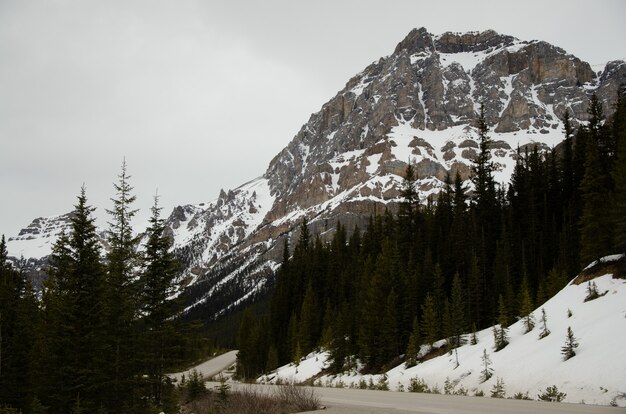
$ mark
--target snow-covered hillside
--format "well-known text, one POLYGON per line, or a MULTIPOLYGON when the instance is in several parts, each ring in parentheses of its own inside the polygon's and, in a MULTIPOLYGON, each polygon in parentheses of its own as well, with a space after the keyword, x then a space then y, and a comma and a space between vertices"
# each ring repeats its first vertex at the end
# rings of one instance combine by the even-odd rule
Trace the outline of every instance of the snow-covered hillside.
MULTIPOLYGON (((297 367, 293 364, 282 367, 273 373, 260 378, 259 382, 276 382, 278 378, 287 381, 303 381, 313 378, 316 385, 356 387, 363 381, 367 384, 386 380, 391 390, 408 390, 412 379, 420 378, 431 388, 438 387, 442 393, 447 380, 457 390, 463 388, 471 395, 482 390, 487 397, 498 379, 504 380, 506 396, 511 397, 517 393, 527 394, 534 399, 549 386, 556 385, 558 390, 567 394, 564 401, 569 402, 609 405, 612 401, 621 406, 626 406, 626 300, 626 279, 613 278, 611 273, 593 279, 601 296, 597 299, 586 302, 588 283, 575 284, 576 278, 555 296, 533 312, 536 323, 535 329, 527 333, 521 320, 508 327, 509 345, 495 353, 492 327, 477 333, 478 341, 476 345, 467 344, 458 348, 458 367, 456 353, 448 353, 422 362, 409 369, 402 364, 381 375, 362 375, 355 371, 339 375, 322 375, 328 359, 328 352, 319 352, 308 355, 297 367), (564 361, 561 349, 565 343, 569 326, 580 344, 573 358, 564 361), (481 382, 484 349, 492 362, 493 375, 487 382, 481 382), (551 333, 546 337, 539 339, 542 309, 546 310, 547 326, 551 333)), ((423 354, 429 346, 422 346, 423 354)), ((434 345, 443 346, 443 340, 434 345)), ((469 343, 469 333, 466 337, 469 343)))

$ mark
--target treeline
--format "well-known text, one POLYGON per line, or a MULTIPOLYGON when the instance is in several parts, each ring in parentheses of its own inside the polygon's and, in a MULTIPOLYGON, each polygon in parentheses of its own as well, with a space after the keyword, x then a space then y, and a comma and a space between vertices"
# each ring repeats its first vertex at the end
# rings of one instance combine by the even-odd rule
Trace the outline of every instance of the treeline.
POLYGON ((201 339, 175 317, 180 310, 176 300, 170 300, 177 288, 175 281, 179 270, 172 254, 156 196, 149 225, 142 242, 132 231, 131 221, 136 212, 131 206, 135 199, 124 162, 115 190, 106 240, 110 247, 104 255, 84 189, 80 193, 71 221, 71 230, 61 235, 54 246, 42 292, 37 295, 23 273, 8 263, 4 236, 0 248, 0 408, 11 407, 24 413, 156 413, 172 389, 164 374, 183 359, 188 359, 193 348, 202 349, 201 339))
POLYGON ((499 187, 494 180, 487 125, 481 115, 479 122, 480 149, 473 168, 471 196, 459 176, 449 181, 435 203, 419 204, 413 167, 408 165, 402 191, 402 203, 396 216, 388 213, 372 218, 364 232, 356 228, 350 233, 339 223, 329 244, 309 233, 306 221, 300 226, 299 237, 293 251, 285 243, 283 263, 278 271, 269 315, 256 317, 246 312, 240 326, 238 370, 241 377, 252 377, 286 363, 295 362, 319 345, 331 351, 332 370, 337 372, 355 364, 354 356, 363 363, 367 372, 381 371, 404 353, 408 363, 413 361, 419 345, 447 337, 449 346, 458 346, 462 341, 462 335, 499 322, 504 326, 526 315, 561 289, 583 266, 603 255, 626 251, 626 105, 622 88, 614 115, 607 121, 595 96, 591 100, 589 122, 574 133, 567 113, 564 120, 565 138, 558 150, 542 151, 536 148, 519 151, 515 169, 508 187, 499 187))

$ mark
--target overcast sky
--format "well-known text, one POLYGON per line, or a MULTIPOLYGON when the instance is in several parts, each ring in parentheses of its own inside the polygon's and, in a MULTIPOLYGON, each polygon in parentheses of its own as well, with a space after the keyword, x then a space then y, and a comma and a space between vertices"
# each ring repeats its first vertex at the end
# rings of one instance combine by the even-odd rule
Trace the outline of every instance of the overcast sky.
POLYGON ((104 218, 122 160, 125 156, 142 214, 135 226, 144 220, 157 187, 166 216, 175 205, 210 201, 218 196, 220 188, 230 189, 263 174, 270 160, 289 142, 303 124, 351 78, 371 62, 390 53, 412 28, 425 26, 431 33, 492 29, 526 40, 546 40, 592 64, 626 58, 626 1, 527 1, 338 1, 224 1, 0 0, 0 234, 14 235, 36 217, 70 212, 83 182, 90 203, 97 207, 97 216, 104 218))

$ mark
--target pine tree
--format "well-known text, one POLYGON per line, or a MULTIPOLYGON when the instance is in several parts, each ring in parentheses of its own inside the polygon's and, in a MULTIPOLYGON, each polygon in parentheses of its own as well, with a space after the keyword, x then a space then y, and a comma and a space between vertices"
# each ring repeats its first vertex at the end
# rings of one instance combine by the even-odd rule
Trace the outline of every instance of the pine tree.
POLYGON ((436 314, 435 309, 434 300, 432 296, 429 291, 426 297, 425 301, 421 306, 422 313, 421 322, 421 331, 422 335, 426 342, 432 347, 434 343, 438 338, 439 329, 439 325, 436 314))
POLYGON ((52 387, 46 394, 55 410, 68 411, 78 395, 81 395, 81 403, 85 410, 95 410, 101 397, 107 378, 105 378, 107 360, 102 357, 106 354, 106 344, 103 337, 104 329, 104 269, 101 262, 99 241, 92 216, 93 208, 87 205, 86 189, 82 187, 71 221, 71 232, 67 235, 61 235, 55 244, 50 261, 49 276, 51 280, 48 286, 50 290, 44 303, 50 315, 49 337, 50 355, 49 359, 51 380, 48 384, 52 387))
POLYGON ((137 247, 140 237, 133 235, 131 222, 137 211, 130 207, 135 200, 129 181, 130 177, 127 172, 125 159, 117 182, 113 185, 117 196, 111 199, 114 207, 106 212, 111 216, 107 233, 110 248, 107 255, 106 296, 106 319, 110 350, 108 370, 110 370, 111 386, 106 389, 110 392, 107 399, 112 410, 118 411, 124 403, 129 401, 141 373, 140 363, 133 356, 137 344, 133 343, 137 336, 135 321, 138 313, 138 291, 136 281, 138 262, 137 247))
POLYGON ((529 332, 533 329, 535 325, 534 318, 532 313, 533 309, 533 306, 528 289, 526 277, 524 277, 520 286, 519 313, 523 320, 525 328, 525 333, 529 332))
POLYGON ((539 339, 543 339, 544 338, 550 334, 550 330, 547 327, 547 316, 544 308, 541 309, 542 315, 541 319, 542 329, 540 333, 539 338, 539 339))
POLYGON ((476 325, 473 322, 472 327, 472 332, 470 345, 476 345, 478 342, 476 325))
POLYGON ((613 132, 616 148, 616 158, 612 172, 614 187, 613 195, 614 199, 613 208, 611 219, 614 232, 613 247, 616 252, 626 252, 626 86, 622 86, 618 94, 618 99, 616 107, 616 111, 613 117, 613 132))
POLYGON ((407 368, 417 365, 417 356, 420 349, 420 335, 418 321, 416 316, 413 321, 412 329, 410 337, 406 352, 406 360, 405 364, 407 368))
POLYGON ((272 344, 269 349, 266 364, 265 370, 266 372, 270 372, 275 369, 279 366, 278 358, 278 354, 275 346, 272 344))
POLYGON ((494 398, 505 398, 506 396, 504 380, 502 378, 498 377, 496 381, 496 384, 493 385, 491 392, 491 397, 494 398))
POLYGON ((392 288, 387 298, 385 309, 383 316, 382 332, 383 344, 384 349, 382 353, 381 360, 385 362, 395 357, 400 353, 398 335, 399 337, 399 330, 397 314, 397 296, 394 289, 392 288))
POLYGON ((606 186, 606 177, 602 175, 602 171, 597 144, 592 142, 588 146, 586 162, 585 163, 585 175, 581 187, 583 194, 584 205, 581 220, 581 264, 585 265, 598 258, 610 250, 611 242, 611 231, 606 208, 607 195, 606 186))
POLYGON ((459 346, 463 345, 463 334, 466 328, 465 313, 465 303, 463 294, 463 290, 459 274, 455 273, 452 283, 451 294, 450 312, 451 320, 451 333, 454 339, 453 346, 459 346))
POLYGON ((483 369, 482 368, 480 379, 481 382, 485 382, 491 378, 493 374, 493 370, 491 367, 492 363, 487 353, 486 349, 484 349, 482 357, 481 357, 483 369))
POLYGON ((161 208, 158 202, 158 196, 155 196, 148 228, 146 232, 147 239, 143 256, 140 283, 142 295, 141 302, 141 310, 146 331, 144 335, 146 342, 144 349, 145 368, 147 372, 153 401, 161 402, 163 385, 165 378, 165 370, 172 361, 174 354, 172 350, 180 333, 180 329, 175 328, 178 321, 174 318, 178 311, 178 301, 171 299, 176 293, 178 288, 176 281, 178 265, 171 251, 171 242, 165 231, 164 221, 161 217, 161 208))
POLYGON ((502 295, 500 295, 498 300, 499 318, 498 316, 499 327, 495 326, 495 324, 493 328, 494 332, 495 350, 496 352, 502 349, 508 345, 508 339, 507 335, 508 323, 507 309, 504 302, 502 295))
POLYGON ((418 193, 416 189, 416 183, 418 178, 414 168, 409 160, 405 173, 400 194, 401 199, 402 197, 402 202, 400 206, 400 216, 404 215, 410 217, 412 216, 419 201, 418 193))
POLYGON ((313 339, 316 335, 316 330, 318 310, 313 288, 312 282, 310 279, 306 290, 300 311, 298 341, 302 348, 303 352, 307 353, 312 350, 314 344, 313 339))
POLYGON ((579 344, 572 331, 571 327, 568 327, 565 345, 561 348, 561 352, 563 355, 565 361, 575 356, 576 354, 575 350, 579 345, 579 344))
POLYGON ((254 361, 257 347, 254 341, 253 331, 255 322, 250 313, 249 309, 245 309, 243 313, 239 328, 237 339, 237 346, 238 348, 236 370, 237 376, 244 379, 253 377, 256 373, 254 370, 254 361))

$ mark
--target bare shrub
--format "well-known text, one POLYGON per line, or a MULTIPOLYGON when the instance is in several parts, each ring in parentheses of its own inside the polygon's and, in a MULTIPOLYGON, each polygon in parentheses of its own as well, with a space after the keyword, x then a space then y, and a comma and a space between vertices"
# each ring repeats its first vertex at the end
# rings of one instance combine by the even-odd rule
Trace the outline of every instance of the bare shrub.
POLYGON ((320 405, 320 401, 319 398, 313 389, 306 387, 291 385, 283 385, 279 387, 277 394, 279 398, 285 405, 293 407, 297 411, 311 411, 319 409, 320 405))

